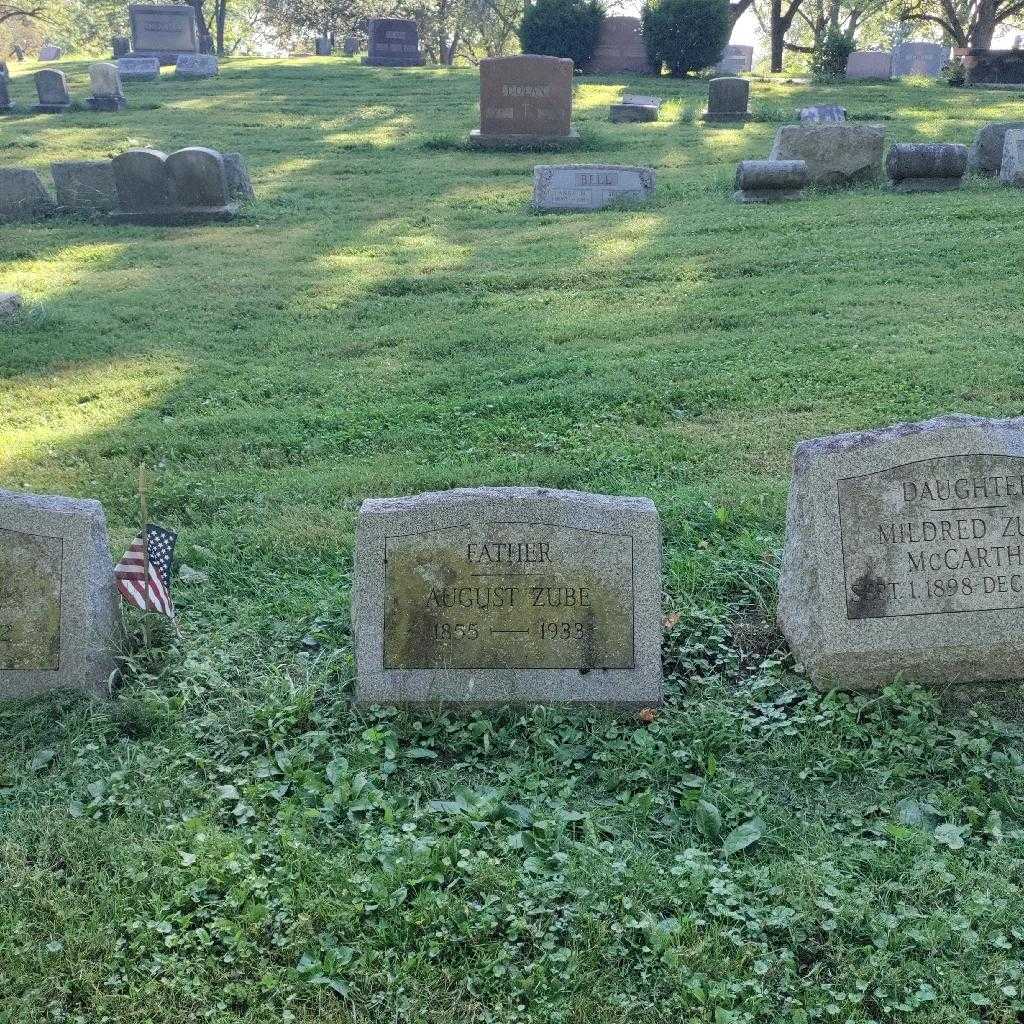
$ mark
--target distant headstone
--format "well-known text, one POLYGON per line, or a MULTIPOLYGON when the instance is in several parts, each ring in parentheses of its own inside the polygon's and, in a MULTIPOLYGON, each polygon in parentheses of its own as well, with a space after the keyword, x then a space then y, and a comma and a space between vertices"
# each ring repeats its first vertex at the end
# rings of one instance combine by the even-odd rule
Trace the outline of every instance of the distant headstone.
POLYGON ((362 60, 365 65, 393 67, 420 66, 424 64, 424 59, 420 51, 417 25, 415 20, 394 18, 371 18, 369 24, 368 56, 362 60))
POLYGON ((119 155, 112 160, 117 196, 117 207, 109 216, 113 223, 152 225, 188 225, 227 221, 237 214, 237 205, 230 202, 223 158, 218 152, 204 147, 187 147, 168 156, 160 151, 151 149, 133 149, 119 155))
POLYGON ((824 123, 841 123, 847 121, 847 111, 845 107, 834 105, 817 105, 798 109, 797 113, 800 122, 805 124, 824 123))
POLYGON ((1009 130, 1005 133, 1003 154, 1000 172, 1000 180, 1003 184, 1024 188, 1024 130, 1009 130))
POLYGON ((232 202, 247 202, 255 199, 254 191, 246 164, 241 154, 236 152, 222 154, 226 179, 228 200, 232 202))
POLYGON ((332 45, 329 37, 320 36, 315 39, 315 54, 318 56, 330 56, 332 52, 332 45))
POLYGON ((75 212, 110 212, 116 206, 116 188, 111 160, 96 161, 78 161, 58 162, 51 165, 51 171, 55 186, 58 207, 75 212))
POLYGON ((708 109, 703 118, 706 123, 741 123, 749 119, 748 107, 750 84, 748 80, 736 77, 727 77, 713 78, 709 83, 708 98, 708 109))
POLYGON ((0 113, 10 112, 14 109, 14 105, 10 97, 9 86, 9 74, 7 66, 4 61, 0 61, 0 113))
POLYGON ((200 49, 198 28, 194 9, 190 4, 129 4, 129 17, 132 40, 132 54, 138 56, 156 56, 161 64, 174 64, 180 54, 198 54, 200 49))
POLYGON ((1024 418, 1000 420, 948 415, 934 420, 801 442, 795 450, 779 598, 779 621, 796 657, 818 685, 860 689, 885 685, 894 680, 959 683, 1022 678, 1024 667, 1024 418))
POLYGON ((983 175, 996 176, 1000 175, 1006 133, 1011 130, 1024 130, 1024 121, 1005 121, 986 124, 977 133, 968 154, 968 166, 972 172, 983 175))
POLYGON ((89 108, 100 111, 118 111, 126 107, 120 75, 116 65, 107 61, 90 65, 89 71, 92 94, 88 101, 89 108))
POLYGON ((51 44, 46 44, 40 50, 38 59, 41 61, 55 61, 61 58, 63 54, 62 49, 51 44))
POLYGON ((481 59, 479 67, 481 128, 471 134, 470 143, 487 148, 519 145, 556 147, 577 140, 577 134, 571 123, 573 63, 570 59, 536 55, 519 55, 507 57, 481 59))
POLYGON ((153 81, 160 78, 160 63, 156 57, 124 57, 117 60, 117 68, 122 81, 153 81))
POLYGON ((16 317, 21 310, 23 305, 21 297, 16 293, 0 292, 0 321, 9 321, 16 317))
POLYGON ((177 59, 175 65, 175 77, 187 79, 208 79, 216 76, 219 72, 218 60, 216 56, 208 54, 180 54, 177 59))
POLYGON ((364 502, 358 518, 352 607, 358 676, 356 698, 359 704, 439 703, 455 705, 556 702, 646 707, 662 701, 661 533, 659 515, 650 500, 531 488, 480 488, 364 502))
POLYGON ((0 492, 0 698, 23 697, 58 688, 75 688, 105 695, 116 666, 115 656, 122 635, 104 512, 98 501, 0 492))
POLYGON ((937 78, 941 73, 944 66, 948 63, 950 55, 949 47, 934 43, 924 42, 906 42, 896 46, 893 51, 891 73, 893 78, 901 78, 913 75, 937 78))
POLYGON ((585 70, 595 74, 654 74, 655 70, 650 61, 643 39, 640 19, 636 17, 608 15, 602 20, 599 38, 592 58, 585 70))
POLYGON ((753 68, 754 46, 739 44, 730 44, 725 47, 718 63, 714 66, 714 70, 722 74, 732 75, 751 72, 753 68))
POLYGON ((623 96, 621 102, 610 105, 610 120, 614 123, 654 122, 658 120, 662 100, 658 97, 641 95, 628 94, 623 96))
POLYGON ((362 47, 362 41, 358 36, 350 35, 343 38, 343 52, 346 57, 351 57, 358 53, 362 47))
POLYGON ((129 55, 131 51, 131 42, 129 38, 125 36, 113 36, 111 42, 112 56, 115 60, 129 55))
POLYGON ((807 163, 810 183, 822 185, 842 185, 876 179, 880 176, 885 135, 884 127, 877 125, 841 123, 837 124, 803 124, 782 126, 777 131, 769 160, 803 160, 807 163))
POLYGON ((966 146, 959 144, 937 143, 898 143, 890 148, 886 158, 886 169, 894 191, 903 193, 944 191, 960 188, 967 169, 968 151, 966 146))
POLYGON ((54 201, 44 187, 37 171, 25 168, 0 168, 0 223, 38 220, 54 213, 56 209, 54 201))
POLYGON ((31 109, 37 113, 59 113, 67 111, 71 104, 71 98, 67 86, 65 73, 55 69, 44 69, 35 73, 34 78, 39 102, 31 109))
POLYGON ((846 68, 846 78, 855 80, 872 79, 887 80, 891 78, 892 64, 892 54, 886 51, 855 51, 849 55, 846 68))
POLYGON ((587 165, 538 165, 534 169, 533 206, 539 210, 597 210, 612 204, 626 202, 644 202, 653 195, 655 186, 655 172, 651 168, 601 164, 587 165))
POLYGON ((746 160, 738 164, 733 198, 742 203, 769 203, 801 199, 808 181, 808 169, 805 161, 799 160, 746 160))

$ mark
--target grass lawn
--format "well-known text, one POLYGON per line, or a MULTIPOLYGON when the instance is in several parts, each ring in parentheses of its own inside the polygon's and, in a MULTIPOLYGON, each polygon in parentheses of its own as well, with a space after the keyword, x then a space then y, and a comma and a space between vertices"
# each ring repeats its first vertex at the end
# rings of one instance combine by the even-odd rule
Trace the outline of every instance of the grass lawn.
MULTIPOLYGON (((872 696, 815 695, 793 668, 771 622, 790 453, 796 439, 952 412, 1021 414, 1023 194, 976 178, 958 193, 900 197, 867 187, 770 208, 729 202, 737 160, 767 155, 776 126, 807 102, 842 102, 856 119, 885 121, 890 141, 968 141, 983 121, 1024 117, 1021 96, 919 83, 822 88, 755 82, 748 127, 704 129, 705 84, 595 78, 576 85, 582 152, 569 158, 466 151, 462 141, 476 122, 477 75, 471 70, 367 69, 350 60, 237 60, 211 82, 131 84, 126 113, 0 118, 0 167, 106 157, 131 146, 208 145, 245 154, 259 199, 236 224, 195 229, 118 228, 70 220, 0 228, 0 289, 24 294, 26 315, 0 333, 0 483, 7 488, 95 497, 105 504, 117 556, 134 532, 137 463, 152 466, 151 517, 180 532, 179 559, 196 573, 176 585, 183 635, 158 627, 153 646, 132 655, 120 699, 105 706, 69 694, 0 707, 0 1020, 7 1022, 561 1022, 565 1024, 1021 1021, 1024 1010, 1024 749, 1015 693, 933 693, 902 685, 872 696), (534 484, 651 497, 666 529, 667 705, 652 725, 598 712, 516 709, 467 715, 353 712, 349 595, 354 517, 362 498, 478 484, 534 484), (657 197, 641 211, 539 216, 528 211, 533 164, 558 159, 654 165, 657 197), (622 88, 666 96, 659 124, 609 125, 606 109, 622 88)), ((32 98, 31 66, 13 66, 13 94, 23 111, 32 98)), ((63 62, 77 100, 86 98, 87 62, 63 62)))

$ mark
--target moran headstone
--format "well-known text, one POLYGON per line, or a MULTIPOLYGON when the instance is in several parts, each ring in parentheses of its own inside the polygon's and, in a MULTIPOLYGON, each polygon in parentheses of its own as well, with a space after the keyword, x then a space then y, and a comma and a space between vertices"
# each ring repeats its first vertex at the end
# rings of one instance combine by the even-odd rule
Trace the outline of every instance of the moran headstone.
POLYGON ((890 148, 886 158, 886 169, 893 191, 904 193, 946 191, 960 188, 967 170, 968 152, 966 145, 943 143, 898 143, 890 148))
POLYGON ((614 123, 654 122, 658 120, 662 100, 659 97, 633 94, 625 94, 619 103, 610 105, 610 120, 614 123))
POLYGON ((990 176, 999 176, 1001 168, 1006 134, 1011 130, 1024 130, 1024 121, 1005 121, 985 124, 977 133, 968 155, 969 170, 978 174, 990 176))
POLYGON ((51 171, 56 190, 57 204, 60 209, 76 212, 95 212, 108 213, 116 207, 116 188, 111 160, 96 161, 75 161, 59 162, 51 164, 51 171))
POLYGON ((417 23, 412 19, 388 18, 373 18, 369 20, 368 33, 368 55, 363 59, 363 63, 370 66, 397 67, 420 66, 424 64, 424 58, 420 50, 417 23))
POLYGON ((892 53, 891 75, 896 79, 914 75, 935 78, 939 77, 944 66, 948 63, 950 56, 950 47, 935 43, 923 42, 906 42, 896 46, 892 53))
POLYGON ((87 102, 90 109, 98 111, 116 112, 122 110, 126 106, 120 75, 116 65, 107 61, 90 65, 89 72, 92 94, 87 102))
POLYGON ((0 168, 0 223, 38 220, 51 215, 56 211, 55 203, 45 188, 37 172, 27 168, 0 168))
POLYGON ((200 53, 199 36, 194 7, 186 4, 129 4, 129 18, 132 41, 132 54, 138 56, 155 56, 161 64, 174 65, 179 55, 200 53))
POLYGON ((928 421, 802 442, 795 450, 779 601, 779 621, 797 659, 818 685, 862 688, 879 687, 899 678, 923 682, 955 683, 1024 678, 1024 419, 991 420, 955 415, 928 421))
POLYGON ((1008 130, 1005 134, 1003 155, 1000 173, 1000 181, 1005 185, 1024 188, 1024 130, 1008 130))
POLYGON ((98 501, 0 492, 0 698, 23 697, 58 688, 76 688, 104 695, 115 671, 121 635, 119 615, 104 512, 98 501))
POLYGON ((219 66, 217 57, 209 54, 182 54, 177 57, 174 74, 176 78, 191 79, 207 79, 217 76, 219 72, 219 66))
POLYGON ((712 79, 709 84, 708 93, 708 108, 702 120, 709 123, 742 123, 749 119, 748 107, 750 87, 749 81, 738 77, 726 76, 712 79))
POLYGON ((721 74, 732 75, 751 72, 753 68, 754 47, 750 45, 738 44, 730 44, 725 46, 721 58, 714 66, 714 70, 721 74))
POLYGON ((802 198, 809 179, 806 162, 801 160, 747 160, 740 163, 737 169, 733 198, 742 203, 769 203, 793 200, 802 198))
POLYGON ((847 109, 837 105, 815 105, 797 109, 798 120, 803 124, 832 123, 844 123, 847 119, 847 109))
POLYGON ((875 180, 880 176, 885 136, 884 127, 877 125, 838 123, 834 124, 803 124, 782 126, 777 130, 769 160, 802 160, 807 163, 810 183, 820 185, 841 185, 875 180))
POLYGON ((578 136, 571 123, 573 76, 573 61, 563 58, 535 55, 519 55, 510 57, 486 58, 479 61, 481 129, 471 132, 470 143, 487 148, 513 147, 518 145, 555 147, 575 142, 578 136))
POLYGON ((848 56, 846 68, 846 78, 856 80, 887 80, 891 78, 892 68, 892 54, 887 51, 855 51, 848 56))
POLYGON ((131 81, 154 81, 160 78, 160 61, 155 57, 123 57, 116 61, 119 74, 122 82, 131 81))
POLYGON ((650 75, 655 73, 643 41, 640 19, 636 17, 609 15, 602 20, 598 41, 592 58, 585 68, 588 72, 596 74, 631 74, 650 75))
POLYGON ((359 704, 438 703, 452 705, 558 702, 632 707, 657 705, 662 699, 661 529, 656 507, 648 500, 533 488, 480 488, 364 502, 358 518, 352 609, 358 675, 356 699, 359 704))
POLYGON ((648 167, 595 164, 587 165, 567 165, 539 165, 534 168, 533 207, 539 210, 597 210, 613 204, 646 202, 654 195, 655 171, 648 167))
POLYGON ((34 80, 37 92, 38 102, 32 109, 35 113, 61 113, 67 111, 71 105, 71 97, 69 93, 64 72, 54 69, 44 69, 35 73, 34 80))

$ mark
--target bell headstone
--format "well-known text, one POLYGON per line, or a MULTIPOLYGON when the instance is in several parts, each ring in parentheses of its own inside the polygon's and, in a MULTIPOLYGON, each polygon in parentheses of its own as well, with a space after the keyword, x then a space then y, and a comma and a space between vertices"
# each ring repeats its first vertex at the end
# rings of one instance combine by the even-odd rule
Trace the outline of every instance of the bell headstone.
POLYGON ((799 121, 804 124, 827 123, 844 123, 847 119, 847 108, 835 105, 816 105, 798 109, 797 113, 799 121))
POLYGON ((935 420, 802 442, 795 450, 779 600, 779 621, 797 658, 818 685, 867 689, 897 680, 958 683, 1024 678, 1024 418, 1000 420, 948 415, 935 420))
POLYGON ((1011 130, 1024 130, 1024 121, 1005 121, 986 124, 977 133, 968 155, 968 167, 974 173, 991 176, 999 176, 1001 168, 1006 134, 1011 130))
POLYGON ((51 165, 51 171, 56 190, 57 204, 61 209, 77 212, 98 212, 107 213, 114 209, 116 204, 116 188, 111 160, 95 161, 78 161, 58 162, 51 165))
POLYGON ((652 706, 662 700, 661 536, 659 516, 651 501, 534 488, 480 488, 365 502, 360 510, 356 541, 353 618, 358 676, 356 699, 359 704, 441 703, 449 705, 558 702, 628 706, 652 706))
POLYGON ((750 84, 747 79, 726 76, 712 79, 709 84, 708 97, 708 109, 703 118, 706 123, 742 123, 749 119, 748 107, 750 84))
POLYGON ((56 210, 55 203, 45 188, 37 172, 27 168, 0 168, 0 223, 31 221, 40 219, 53 214, 56 210))
POLYGON ((39 102, 31 109, 37 113, 59 113, 67 111, 71 104, 71 98, 67 86, 65 73, 55 69, 44 69, 35 73, 34 78, 39 102))
POLYGON ((120 75, 116 65, 107 61, 90 65, 89 72, 92 94, 88 101, 89 108, 100 111, 119 111, 125 107, 125 99, 123 93, 120 75))
POLYGON ((801 160, 746 160, 738 164, 733 198, 742 203, 771 203, 798 199, 803 197, 805 188, 808 183, 808 171, 806 163, 801 160))
POLYGON ((364 64, 372 66, 397 67, 420 66, 425 63, 420 51, 417 25, 415 20, 395 18, 371 18, 368 27, 368 56, 363 59, 364 64))
POLYGON ((715 70, 723 74, 733 75, 741 73, 750 73, 753 68, 754 46, 739 44, 730 44, 725 46, 721 58, 715 66, 715 70))
POLYGON ((124 57, 118 59, 116 63, 122 82, 129 81, 153 81, 160 78, 160 61, 155 57, 124 57))
POLYGON ((934 43, 924 42, 906 42, 896 46, 892 53, 891 75, 896 79, 915 75, 936 78, 940 75, 944 66, 948 63, 950 55, 949 47, 934 43))
POLYGON ((855 51, 849 55, 846 68, 846 78, 857 80, 872 79, 887 80, 891 78, 892 66, 892 54, 886 51, 855 51))
POLYGON ((534 168, 533 206, 537 210, 597 210, 613 204, 645 202, 653 196, 655 185, 655 173, 652 168, 614 165, 591 164, 587 165, 539 165, 534 168))
POLYGON ((218 60, 216 56, 208 54, 182 54, 177 57, 175 65, 175 77, 187 79, 206 79, 214 77, 219 73, 218 60))
POLYGON ((97 501, 0 492, 0 698, 24 697, 57 688, 77 688, 105 695, 116 667, 115 655, 122 637, 104 511, 97 501))
POLYGON ((585 68, 588 72, 596 74, 636 74, 647 75, 654 74, 655 70, 650 61, 643 39, 640 19, 636 17, 608 15, 602 20, 598 41, 592 58, 585 68))
POLYGON ((491 148, 522 145, 555 147, 573 142, 579 137, 571 123, 573 63, 570 59, 536 55, 519 55, 499 58, 484 58, 479 63, 481 128, 472 132, 469 142, 480 147, 491 148))
POLYGON ((968 148, 961 144, 931 143, 918 144, 900 143, 891 147, 886 158, 886 169, 893 191, 904 193, 945 191, 960 188, 967 169, 968 148))
POLYGON ((132 54, 138 56, 155 56, 161 64, 174 64, 180 54, 198 54, 200 49, 198 28, 194 8, 187 4, 129 4, 129 18, 132 41, 132 54))
POLYGON ((769 160, 802 160, 807 163, 810 183, 821 185, 841 185, 874 180, 880 176, 885 135, 884 127, 877 125, 838 123, 834 124, 812 124, 784 125, 777 130, 769 160))

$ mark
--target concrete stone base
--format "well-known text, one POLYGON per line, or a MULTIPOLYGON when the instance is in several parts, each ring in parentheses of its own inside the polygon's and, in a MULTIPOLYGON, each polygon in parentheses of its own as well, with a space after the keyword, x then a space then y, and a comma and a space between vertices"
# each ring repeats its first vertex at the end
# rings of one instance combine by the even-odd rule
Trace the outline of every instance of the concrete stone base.
POLYGON ((733 192, 732 197, 735 201, 745 204, 763 204, 798 200, 805 197, 805 190, 773 190, 737 190, 733 192))
POLYGON ((612 123, 634 123, 657 122, 659 112, 658 107, 651 105, 617 104, 611 104, 610 109, 610 119, 612 123))
POLYGON ((562 136, 518 135, 483 135, 478 128, 471 131, 468 142, 472 147, 487 150, 509 150, 524 149, 537 150, 544 149, 555 150, 572 146, 580 140, 576 128, 571 126, 568 135, 562 136))
POLYGON ((231 221, 238 215, 238 204, 231 204, 223 207, 203 208, 168 208, 139 211, 113 211, 108 218, 109 222, 115 224, 153 226, 192 226, 210 223, 219 223, 231 221))
POLYGON ((908 178, 899 181, 891 182, 889 188, 892 192, 901 193, 941 192, 959 189, 963 182, 963 178, 908 178))
POLYGON ((363 57, 361 63, 366 66, 379 67, 419 67, 425 65, 425 59, 421 57, 419 58, 398 58, 374 59, 372 60, 368 57, 363 57))
POLYGON ((70 102, 65 104, 35 104, 30 108, 32 113, 63 113, 68 111, 71 107, 70 102))
POLYGON ((717 113, 707 112, 701 118, 702 122, 708 125, 742 125, 749 121, 752 116, 746 112, 725 112, 717 113))
POLYGON ((124 97, 104 96, 90 96, 87 100, 88 109, 99 112, 117 112, 123 110, 127 105, 124 97))

